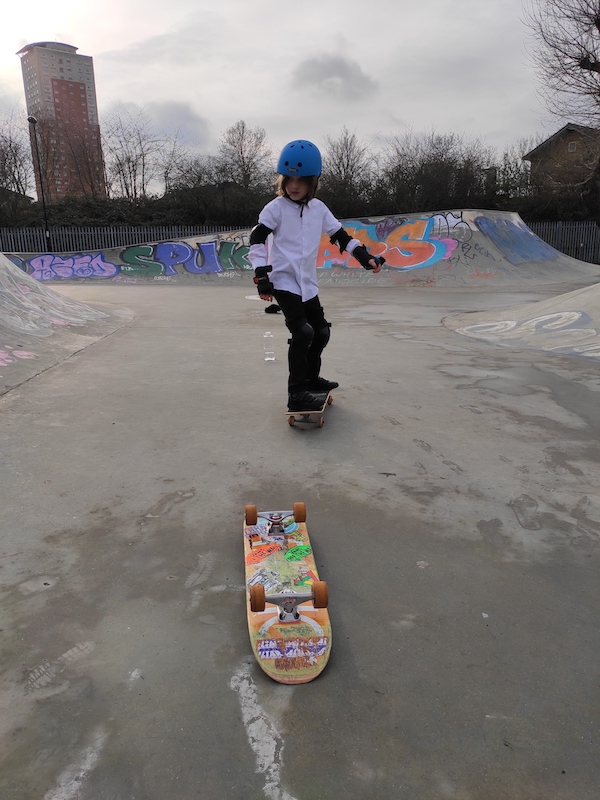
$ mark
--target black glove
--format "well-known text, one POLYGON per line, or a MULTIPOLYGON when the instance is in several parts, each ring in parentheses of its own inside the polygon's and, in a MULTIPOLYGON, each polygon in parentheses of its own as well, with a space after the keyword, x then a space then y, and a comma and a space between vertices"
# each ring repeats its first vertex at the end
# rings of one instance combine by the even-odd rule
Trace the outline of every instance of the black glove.
MULTIPOLYGON (((386 262, 385 258, 382 256, 378 256, 380 257, 373 257, 376 263, 379 265, 383 266, 386 262)), ((366 269, 370 270, 373 269, 369 264, 366 268, 366 269)))
POLYGON ((369 252, 363 245, 359 245, 353 250, 352 255, 361 265, 364 269, 371 270, 374 268, 368 262, 373 259, 379 264, 384 264, 386 260, 382 257, 376 257, 369 253, 369 252))
POLYGON ((264 266, 255 268, 255 273, 254 282, 257 286, 259 295, 273 295, 274 287, 271 281, 269 280, 268 275, 272 270, 272 266, 264 266))

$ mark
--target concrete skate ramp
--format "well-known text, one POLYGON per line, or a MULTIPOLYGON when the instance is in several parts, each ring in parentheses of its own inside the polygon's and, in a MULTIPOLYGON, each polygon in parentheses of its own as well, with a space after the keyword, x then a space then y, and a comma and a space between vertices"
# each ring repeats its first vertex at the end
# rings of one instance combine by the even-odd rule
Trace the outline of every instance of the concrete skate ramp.
MULTIPOLYGON (((351 285, 465 287, 502 286, 544 284, 572 288, 600 281, 600 267, 573 259, 555 250, 536 236, 516 213, 478 210, 456 210, 344 221, 347 230, 369 247, 373 254, 385 256, 386 265, 380 274, 374 275, 362 269, 355 260, 332 246, 326 236, 322 239, 318 259, 319 283, 326 286, 351 285)), ((10 254, 12 261, 38 281, 96 281, 174 283, 193 283, 250 282, 252 272, 248 257, 249 230, 242 230, 173 241, 143 244, 92 252, 64 254, 10 254)))
POLYGON ((120 327, 134 317, 129 311, 106 308, 94 308, 63 296, 24 273, 4 255, 0 253, 0 395, 61 361, 120 327))
POLYGON ((445 326, 465 336, 515 348, 528 348, 562 354, 577 355, 600 360, 600 283, 595 285, 557 296, 551 299, 515 306, 502 311, 484 312, 450 316, 443 320, 445 326))

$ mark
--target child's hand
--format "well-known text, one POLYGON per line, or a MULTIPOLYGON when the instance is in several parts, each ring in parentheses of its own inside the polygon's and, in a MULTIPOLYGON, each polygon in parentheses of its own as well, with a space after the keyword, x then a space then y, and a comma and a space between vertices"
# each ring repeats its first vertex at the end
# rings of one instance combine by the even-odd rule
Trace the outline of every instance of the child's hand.
POLYGON ((375 275, 377 273, 381 271, 382 265, 382 261, 378 259, 374 258, 371 258, 369 262, 370 267, 375 275))
POLYGON ((273 301, 273 295, 267 294, 262 294, 263 293, 259 294, 259 296, 263 301, 267 301, 269 302, 273 301))

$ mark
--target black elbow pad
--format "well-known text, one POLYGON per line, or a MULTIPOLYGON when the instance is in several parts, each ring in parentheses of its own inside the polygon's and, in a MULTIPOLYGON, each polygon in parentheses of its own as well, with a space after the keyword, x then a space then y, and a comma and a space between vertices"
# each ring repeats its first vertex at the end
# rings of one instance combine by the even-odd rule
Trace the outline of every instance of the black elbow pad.
POLYGON ((250 246, 258 244, 264 244, 267 240, 268 237, 273 231, 263 224, 260 223, 251 230, 249 242, 250 246))
POLYGON ((337 245, 339 248, 342 254, 352 239, 342 226, 330 239, 331 244, 337 245))

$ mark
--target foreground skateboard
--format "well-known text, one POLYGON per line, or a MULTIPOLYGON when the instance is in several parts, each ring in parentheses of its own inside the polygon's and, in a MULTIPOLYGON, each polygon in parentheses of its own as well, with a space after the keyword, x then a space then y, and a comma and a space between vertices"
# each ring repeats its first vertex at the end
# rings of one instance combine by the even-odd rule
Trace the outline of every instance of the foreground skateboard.
POLYGON ((300 409, 287 411, 288 421, 289 425, 293 427, 296 423, 311 424, 316 424, 320 429, 324 424, 324 409, 333 402, 333 398, 330 392, 315 392, 314 395, 322 400, 322 407, 317 410, 306 410, 300 409))
POLYGON ((306 683, 319 675, 327 663, 331 648, 331 627, 327 610, 328 598, 327 584, 319 579, 306 525, 306 508, 304 503, 294 503, 294 510, 258 512, 254 504, 245 507, 244 540, 248 627, 253 652, 260 666, 272 679, 285 684, 306 683))

